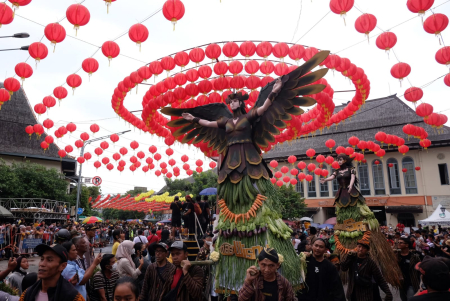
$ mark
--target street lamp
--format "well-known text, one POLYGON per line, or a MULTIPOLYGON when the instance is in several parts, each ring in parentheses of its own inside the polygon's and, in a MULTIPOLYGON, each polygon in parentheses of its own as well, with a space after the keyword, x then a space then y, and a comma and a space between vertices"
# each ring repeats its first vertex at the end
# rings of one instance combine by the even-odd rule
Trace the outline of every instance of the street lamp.
MULTIPOLYGON (((80 164, 80 168, 78 178, 77 193, 76 208, 75 217, 75 221, 77 221, 78 217, 78 211, 80 198, 81 190, 81 182, 82 168, 82 164, 80 164)), ((86 145, 91 143, 109 138, 110 138, 111 135, 107 135, 109 136, 105 136, 85 141, 81 149, 80 153, 80 157, 82 157, 84 153, 84 149, 86 145)), ((116 134, 120 136, 121 135, 131 131, 132 130, 127 130, 116 134)))
POLYGON ((10 38, 8 37, 15 38, 27 38, 31 36, 27 33, 17 33, 11 36, 0 36, 0 38, 10 38))
POLYGON ((0 51, 6 51, 19 50, 23 50, 28 51, 29 47, 30 46, 21 46, 23 47, 12 49, 0 49, 0 51))

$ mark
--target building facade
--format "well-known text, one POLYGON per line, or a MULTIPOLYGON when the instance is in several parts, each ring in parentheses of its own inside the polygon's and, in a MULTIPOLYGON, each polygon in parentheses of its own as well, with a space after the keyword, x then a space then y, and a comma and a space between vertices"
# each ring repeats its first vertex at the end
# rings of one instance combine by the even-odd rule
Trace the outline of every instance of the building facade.
MULTIPOLYGON (((428 125, 397 97, 393 96, 369 101, 351 119, 336 127, 334 126, 313 137, 305 138, 274 147, 272 151, 265 154, 264 159, 268 162, 275 159, 279 162, 277 170, 286 165, 291 169, 296 168, 299 161, 318 163, 306 157, 306 149, 313 148, 317 154, 337 156, 325 146, 325 140, 332 139, 336 141, 336 147, 340 145, 345 147, 349 147, 348 138, 355 136, 361 140, 377 142, 374 137, 377 132, 381 131, 404 138, 410 150, 405 156, 399 153, 396 147, 384 145, 385 155, 382 159, 371 152, 365 152, 366 163, 361 163, 354 162, 359 182, 359 189, 364 196, 368 205, 375 214, 380 224, 395 227, 399 221, 408 226, 417 226, 418 221, 426 218, 433 213, 441 201, 450 201, 449 169, 450 165, 450 132, 448 127, 439 129, 439 133, 428 125), (402 127, 408 123, 422 127, 429 133, 428 139, 432 141, 432 145, 426 150, 421 148, 418 139, 412 137, 408 138, 403 132, 402 127), (294 155, 298 158, 294 166, 286 162, 289 155, 294 155), (420 170, 415 169, 420 166, 420 170), (406 168, 406 172, 401 171, 406 168)), ((302 172, 313 175, 313 180, 298 182, 295 188, 305 199, 308 215, 317 223, 323 223, 326 219, 335 216, 334 196, 338 188, 336 180, 320 184, 319 177, 306 169, 302 172)), ((332 168, 324 163, 322 169, 328 169, 330 175, 334 172, 332 168)), ((338 112, 343 107, 335 107, 338 112)))

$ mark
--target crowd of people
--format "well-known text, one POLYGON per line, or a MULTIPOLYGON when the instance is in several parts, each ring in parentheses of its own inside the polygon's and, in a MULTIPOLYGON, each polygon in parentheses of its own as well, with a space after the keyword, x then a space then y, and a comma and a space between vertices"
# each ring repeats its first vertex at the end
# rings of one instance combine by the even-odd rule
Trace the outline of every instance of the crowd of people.
MULTIPOLYGON (((188 259, 188 248, 181 238, 181 222, 176 217, 171 226, 150 226, 123 223, 82 225, 78 224, 62 225, 55 223, 47 226, 44 222, 30 225, 20 220, 16 225, 2 224, 2 230, 17 229, 16 237, 26 237, 33 231, 34 235, 42 235, 43 242, 32 251, 21 248, 20 240, 12 239, 19 244, 10 249, 8 268, 0 273, 0 280, 4 280, 19 296, 12 296, 0 291, 0 300, 40 300, 145 301, 218 300, 219 296, 215 291, 215 284, 209 270, 191 263, 188 259), (94 255, 94 247, 101 247, 102 236, 104 242, 112 244, 112 253, 94 255), (28 259, 32 256, 40 256, 38 273, 28 273, 29 265, 28 259), (51 231, 51 239, 44 239, 44 235, 51 231)), ((334 253, 334 229, 323 229, 295 227, 292 239, 293 246, 305 260, 305 286, 297 293, 279 271, 284 259, 272 248, 266 248, 258 254, 257 263, 248 269, 242 288, 230 296, 231 300, 279 301, 302 300, 336 300, 361 301, 381 300, 380 289, 384 292, 384 300, 393 300, 393 289, 387 283, 375 262, 370 258, 370 245, 365 241, 359 241, 356 250, 341 258, 334 253)), ((397 257, 397 262, 403 277, 399 290, 401 300, 450 300, 450 240, 446 231, 440 227, 419 228, 408 234, 403 226, 394 229, 382 228, 397 257)), ((201 247, 195 261, 208 260, 215 246, 216 236, 209 232, 210 228, 205 226, 205 234, 201 240, 201 247)), ((188 215, 184 222, 188 224, 190 207, 175 201, 172 210, 179 211, 181 220, 184 214, 188 215)), ((209 223, 212 211, 206 211, 209 223)), ((199 218, 193 207, 199 223, 203 221, 199 218)), ((2 254, 7 257, 7 251, 3 250, 2 254)))

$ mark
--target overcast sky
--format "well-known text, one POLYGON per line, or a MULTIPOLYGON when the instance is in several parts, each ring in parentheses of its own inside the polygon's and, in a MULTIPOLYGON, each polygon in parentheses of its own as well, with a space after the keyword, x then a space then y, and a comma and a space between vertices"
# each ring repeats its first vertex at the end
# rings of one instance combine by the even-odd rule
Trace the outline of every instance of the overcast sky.
MULTIPOLYGON (((78 130, 71 136, 67 135, 57 143, 61 147, 72 144, 84 130, 90 134, 89 127, 94 121, 102 128, 96 137, 130 129, 123 121, 118 119, 111 107, 111 96, 118 82, 143 65, 159 58, 188 48, 213 42, 240 40, 262 40, 292 42, 327 50, 349 59, 359 67, 364 69, 371 83, 371 93, 369 99, 384 97, 393 94, 402 95, 411 84, 420 87, 447 73, 449 68, 436 62, 434 53, 442 47, 436 37, 423 31, 422 20, 406 8, 406 1, 381 0, 373 1, 355 1, 355 7, 347 14, 345 27, 343 18, 330 11, 328 0, 282 0, 276 1, 254 0, 188 0, 182 0, 187 11, 173 32, 171 23, 159 12, 144 22, 150 33, 148 40, 142 44, 142 52, 126 34, 115 41, 120 45, 122 55, 114 59, 109 68, 107 60, 99 50, 93 57, 99 61, 100 68, 90 79, 82 69, 78 72, 84 83, 58 105, 50 110, 48 117, 57 124, 51 131, 52 136, 56 128, 69 122, 76 123, 78 130), (390 68, 398 62, 392 50, 389 56, 375 45, 376 35, 391 29, 399 39, 394 49, 398 60, 411 64, 412 72, 400 87, 399 81, 390 75, 390 68), (360 11, 375 15, 378 21, 369 43, 364 35, 357 32, 354 26, 355 20, 361 15, 360 11)), ((32 106, 51 94, 55 87, 65 83, 66 77, 79 69, 83 60, 93 55, 105 41, 112 40, 127 32, 131 25, 140 22, 162 8, 164 0, 118 0, 112 4, 108 15, 103 0, 87 0, 83 3, 91 13, 90 22, 79 29, 76 39, 73 27, 66 19, 61 22, 68 35, 64 41, 57 45, 54 54, 49 41, 44 36, 44 25, 64 19, 67 7, 77 2, 65 0, 33 0, 29 5, 18 9, 14 22, 0 27, 0 35, 5 36, 20 32, 27 32, 32 36, 27 39, 0 39, 0 49, 21 47, 42 40, 49 48, 49 56, 36 65, 26 51, 0 52, 0 71, 1 79, 14 75, 15 64, 26 60, 34 69, 34 75, 25 81, 25 91, 32 106)), ((143 186, 158 191, 164 184, 164 180, 150 172, 145 177, 142 171, 131 172, 129 158, 133 151, 126 157, 127 165, 121 175, 115 168, 111 173, 104 167, 96 171, 92 163, 97 159, 93 148, 100 146, 98 142, 86 149, 93 154, 93 159, 83 167, 83 176, 99 176, 103 178, 102 193, 122 193, 136 186, 143 186)), ((140 143, 140 149, 147 153, 149 145, 155 145, 167 163, 164 141, 157 137, 132 131, 121 137, 115 148, 111 147, 103 154, 109 157, 122 146, 128 147, 133 139, 140 143)), ((424 101, 433 105, 435 112, 450 113, 450 88, 446 86, 441 78, 424 89, 424 101)), ((202 159, 206 170, 210 161, 194 149, 186 146, 174 145, 174 156, 181 170, 181 155, 186 154, 190 157, 189 163, 193 170, 196 159, 202 159)), ((130 111, 142 109, 142 98, 149 87, 140 85, 137 94, 134 89, 127 97, 124 104, 130 111)), ((340 73, 328 72, 326 78, 335 91, 354 89, 340 73)), ((450 2, 446 0, 436 0, 434 12, 450 15, 450 2)), ((352 99, 354 93, 335 93, 334 103, 339 105, 352 99)), ((448 27, 442 34, 445 42, 450 43, 448 27)), ((40 116, 41 123, 48 116, 40 116)), ((178 66, 171 73, 180 71, 178 66)), ((157 80, 165 79, 161 74, 157 80)))

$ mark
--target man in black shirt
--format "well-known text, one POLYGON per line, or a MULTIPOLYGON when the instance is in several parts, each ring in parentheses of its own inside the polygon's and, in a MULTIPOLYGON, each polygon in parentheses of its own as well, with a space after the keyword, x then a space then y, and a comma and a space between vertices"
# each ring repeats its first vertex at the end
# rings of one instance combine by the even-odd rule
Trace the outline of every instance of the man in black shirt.
POLYGON ((199 204, 202 210, 202 217, 200 220, 202 229, 204 234, 206 234, 207 228, 208 225, 211 219, 211 214, 210 207, 208 201, 208 196, 205 195, 201 201, 200 200, 199 204))
POLYGON ((397 254, 398 262, 400 268, 402 272, 403 278, 402 285, 400 289, 400 296, 402 301, 405 301, 412 297, 418 291, 420 284, 419 273, 415 269, 416 264, 420 262, 420 259, 418 255, 410 251, 411 242, 409 238, 400 237, 398 242, 398 246, 400 250, 397 254))
POLYGON ((336 268, 330 261, 325 259, 324 254, 326 250, 326 245, 324 239, 317 238, 312 241, 312 256, 308 253, 304 253, 304 256, 308 256, 307 261, 306 283, 307 287, 298 295, 299 299, 306 301, 346 301, 342 283, 336 268))
POLYGON ((175 233, 181 226, 181 216, 182 206, 179 200, 179 197, 177 196, 174 197, 174 201, 170 206, 171 211, 172 209, 172 226, 174 229, 173 233, 175 233))
POLYGON ((446 301, 450 300, 450 272, 448 267, 443 261, 438 258, 434 258, 426 256, 422 262, 417 264, 416 268, 421 274, 421 278, 424 285, 427 289, 427 293, 413 297, 408 300, 413 301, 446 301))

